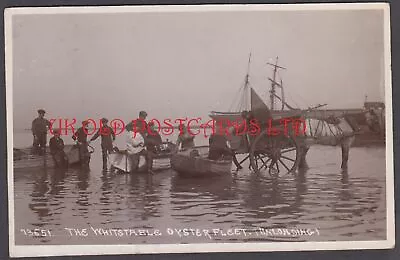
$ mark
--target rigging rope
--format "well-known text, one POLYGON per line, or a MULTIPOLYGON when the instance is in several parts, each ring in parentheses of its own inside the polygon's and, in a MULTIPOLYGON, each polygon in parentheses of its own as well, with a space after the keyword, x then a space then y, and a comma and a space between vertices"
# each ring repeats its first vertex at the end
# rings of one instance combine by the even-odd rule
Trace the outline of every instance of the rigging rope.
MULTIPOLYGON (((248 60, 247 68, 247 72, 246 74, 244 83, 239 90, 239 93, 242 93, 238 96, 242 98, 241 99, 237 107, 237 111, 234 111, 235 112, 243 111, 242 108, 244 102, 244 106, 246 110, 248 106, 248 89, 250 85, 249 79, 249 75, 251 59, 251 52, 250 52, 248 60)), ((232 108, 236 102, 237 98, 237 95, 236 95, 234 100, 231 105, 229 109, 230 112, 233 112, 232 109, 232 108)))
POLYGON ((232 112, 233 107, 236 103, 239 95, 242 91, 242 86, 241 89, 240 87, 238 91, 237 91, 233 101, 230 106, 229 109, 230 112, 232 112))
POLYGON ((294 103, 296 107, 300 109, 301 108, 298 104, 292 97, 290 93, 288 93, 289 97, 289 99, 290 99, 292 103, 294 103))
MULTIPOLYGON (((277 71, 277 74, 280 80, 281 84, 280 83, 282 97, 281 98, 277 97, 281 102, 282 104, 282 110, 284 109, 284 105, 285 106, 291 110, 295 110, 296 108, 288 104, 288 102, 286 102, 284 94, 285 92, 284 93, 283 81, 281 75, 279 71, 277 71)), ((298 104, 291 98, 290 98, 294 104, 295 104, 297 108, 299 108, 298 104)), ((290 92, 289 95, 290 97, 290 92)))

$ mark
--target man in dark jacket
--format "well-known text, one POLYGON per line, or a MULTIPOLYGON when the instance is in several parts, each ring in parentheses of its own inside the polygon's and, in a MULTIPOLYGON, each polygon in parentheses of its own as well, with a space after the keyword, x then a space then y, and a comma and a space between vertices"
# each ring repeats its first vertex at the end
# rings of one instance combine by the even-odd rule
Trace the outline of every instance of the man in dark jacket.
POLYGON ((195 146, 194 140, 195 136, 190 134, 186 126, 184 125, 182 125, 181 130, 176 143, 178 150, 183 150, 191 148, 195 146))
POLYGON ((108 154, 112 152, 113 148, 113 142, 115 139, 115 134, 113 130, 110 126, 107 125, 109 119, 103 118, 102 117, 101 122, 102 124, 100 128, 97 132, 90 140, 90 142, 96 140, 101 134, 101 142, 102 154, 103 166, 103 170, 107 170, 107 160, 108 154))
POLYGON ((48 128, 50 128, 51 124, 45 117, 44 119, 45 111, 46 110, 40 109, 38 111, 38 117, 32 121, 32 126, 31 128, 33 136, 33 144, 34 152, 39 152, 37 153, 42 154, 45 152, 46 148, 47 138, 47 134, 48 128))
POLYGON ((147 130, 148 126, 146 120, 147 116, 147 112, 144 111, 140 111, 139 114, 139 118, 136 119, 128 123, 125 128, 126 128, 127 131, 139 132, 142 133, 143 137, 146 138, 147 134, 147 130))
POLYGON ((50 152, 55 163, 56 167, 66 167, 68 164, 68 160, 66 155, 64 151, 64 143, 61 137, 60 136, 60 129, 56 129, 52 132, 54 132, 54 136, 50 139, 49 144, 50 152))
MULTIPOLYGON (((209 139, 209 154, 208 158, 211 160, 219 160, 223 158, 232 159, 234 163, 238 170, 242 169, 242 167, 239 162, 238 162, 234 152, 231 148, 230 143, 225 134, 217 132, 217 133, 211 135, 209 139)), ((229 127, 229 133, 232 134, 234 129, 232 126, 230 129, 229 127)))
POLYGON ((73 140, 77 141, 77 144, 79 148, 79 152, 80 162, 82 166, 89 166, 90 158, 90 154, 88 150, 88 145, 87 136, 88 130, 87 126, 88 124, 87 120, 82 122, 82 127, 81 127, 76 131, 72 137, 73 140))
POLYGON ((149 173, 152 173, 152 170, 153 160, 157 152, 157 149, 158 145, 162 144, 162 139, 155 126, 153 122, 148 123, 148 132, 147 136, 145 140, 146 152, 146 157, 147 169, 149 173))
POLYGON ((148 125, 148 133, 145 143, 147 150, 151 151, 156 152, 156 146, 162 144, 162 139, 155 126, 153 122, 150 122, 148 125))

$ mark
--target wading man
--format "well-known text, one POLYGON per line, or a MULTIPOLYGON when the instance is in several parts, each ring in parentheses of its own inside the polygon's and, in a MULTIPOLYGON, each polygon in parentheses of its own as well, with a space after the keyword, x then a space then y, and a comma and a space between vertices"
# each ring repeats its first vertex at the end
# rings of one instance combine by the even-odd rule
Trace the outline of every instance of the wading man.
POLYGON ((31 128, 33 136, 33 144, 34 152, 37 153, 41 154, 45 153, 46 149, 47 137, 47 132, 51 125, 50 121, 48 121, 45 117, 44 119, 45 111, 46 110, 40 109, 36 112, 38 112, 38 116, 37 118, 33 120, 32 124, 32 128, 31 128))
POLYGON ((144 138, 146 137, 146 131, 148 126, 146 120, 147 116, 147 112, 143 111, 140 111, 139 114, 139 118, 136 119, 126 125, 126 130, 129 131, 138 132, 142 133, 144 138))
POLYGON ((147 138, 145 139, 145 143, 147 151, 146 159, 147 167, 148 172, 151 173, 152 172, 153 158, 156 156, 159 145, 162 144, 162 139, 156 128, 155 124, 151 121, 148 125, 148 129, 147 138))
POLYGON ((56 129, 52 132, 54 132, 54 136, 50 139, 49 144, 50 152, 57 168, 63 167, 67 167, 68 165, 68 160, 66 155, 64 151, 64 143, 61 137, 60 136, 60 129, 56 129))
POLYGON ((126 148, 127 154, 132 166, 129 170, 129 172, 133 172, 139 169, 140 156, 142 152, 145 148, 144 139, 141 133, 134 134, 132 127, 132 125, 128 125, 126 129, 126 148))
POLYGON ((101 122, 102 123, 100 128, 96 133, 90 140, 90 142, 96 140, 100 135, 101 137, 102 158, 103 162, 103 170, 107 170, 107 162, 108 154, 112 152, 113 146, 113 142, 115 139, 115 134, 113 130, 110 126, 107 125, 109 119, 103 118, 102 117, 101 122))
MULTIPOLYGON (((211 135, 209 139, 209 157, 207 157, 211 160, 232 159, 234 163, 238 170, 242 169, 242 167, 239 162, 238 162, 234 152, 231 148, 231 147, 230 143, 225 134, 226 133, 220 133, 220 131, 217 131, 217 133, 211 135)), ((228 128, 229 134, 233 134, 235 128, 233 127, 228 128)))
POLYGON ((191 148, 195 146, 194 141, 195 136, 190 134, 188 130, 185 125, 181 125, 181 130, 176 143, 178 150, 183 150, 191 148))
POLYGON ((76 141, 79 148, 79 156, 81 165, 84 166, 88 167, 89 166, 90 158, 90 154, 88 150, 88 145, 87 136, 88 130, 87 126, 88 124, 88 120, 87 122, 86 120, 82 122, 82 127, 81 127, 76 131, 72 137, 72 139, 76 141))

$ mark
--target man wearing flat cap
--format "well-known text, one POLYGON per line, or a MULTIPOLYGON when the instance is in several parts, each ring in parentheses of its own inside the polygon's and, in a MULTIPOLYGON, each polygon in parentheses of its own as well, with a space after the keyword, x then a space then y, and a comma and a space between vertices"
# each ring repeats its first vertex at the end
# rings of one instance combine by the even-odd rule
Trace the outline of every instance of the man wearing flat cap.
POLYGON ((67 167, 68 165, 68 160, 67 156, 64 151, 64 142, 62 138, 60 136, 60 129, 54 129, 53 134, 54 132, 54 136, 50 139, 49 144, 50 152, 57 168, 62 167, 67 167))
POLYGON ((82 121, 82 127, 78 128, 78 129, 71 138, 75 141, 76 141, 79 148, 79 152, 80 162, 82 166, 86 166, 87 167, 89 166, 90 158, 90 154, 88 150, 88 143, 87 139, 88 127, 88 122, 89 121, 86 120, 82 121))
POLYGON ((130 122, 126 125, 126 130, 129 131, 138 132, 142 134, 145 139, 147 135, 146 136, 148 126, 146 120, 147 116, 147 112, 143 111, 140 111, 139 114, 139 118, 136 119, 130 122))
POLYGON ((34 151, 40 153, 38 154, 42 154, 44 153, 46 149, 47 137, 47 132, 51 125, 50 121, 48 121, 45 117, 44 119, 45 111, 46 110, 40 109, 36 112, 38 112, 38 117, 32 121, 32 126, 31 128, 33 136, 33 145, 34 151))
POLYGON ((97 132, 90 140, 90 142, 96 140, 101 134, 101 142, 102 154, 103 166, 103 170, 107 170, 107 160, 108 154, 112 152, 113 148, 113 142, 115 139, 115 134, 113 130, 110 126, 107 125, 109 119, 103 118, 101 120, 101 126, 99 130, 97 132))

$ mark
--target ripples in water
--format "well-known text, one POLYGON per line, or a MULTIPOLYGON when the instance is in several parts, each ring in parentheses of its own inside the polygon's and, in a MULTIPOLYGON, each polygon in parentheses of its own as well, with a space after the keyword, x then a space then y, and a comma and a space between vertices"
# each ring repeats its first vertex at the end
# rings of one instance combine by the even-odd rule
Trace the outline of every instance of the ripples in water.
POLYGON ((263 175, 257 175, 244 171, 213 179, 183 178, 170 169, 154 175, 121 175, 103 171, 95 166, 101 164, 95 153, 91 171, 72 169, 61 171, 39 169, 15 172, 15 200, 16 240, 19 244, 143 243, 181 243, 222 241, 226 242, 255 241, 279 241, 285 238, 262 236, 232 236, 198 239, 194 237, 164 236, 119 238, 94 236, 85 240, 66 236, 64 228, 88 228, 92 227, 113 228, 135 228, 158 229, 165 233, 167 228, 194 228, 207 229, 218 228, 227 230, 233 228, 252 230, 259 228, 280 228, 284 227, 319 228, 319 236, 296 238, 296 241, 309 240, 325 241, 330 240, 362 240, 385 239, 386 234, 385 167, 384 149, 353 148, 352 152, 349 172, 338 171, 340 151, 330 148, 320 147, 310 149, 309 162, 311 168, 296 175, 287 175, 275 180, 263 175), (22 235, 19 229, 36 227, 46 228, 59 235, 52 238, 34 239, 22 235), (320 156, 325 159, 317 160, 320 156))

